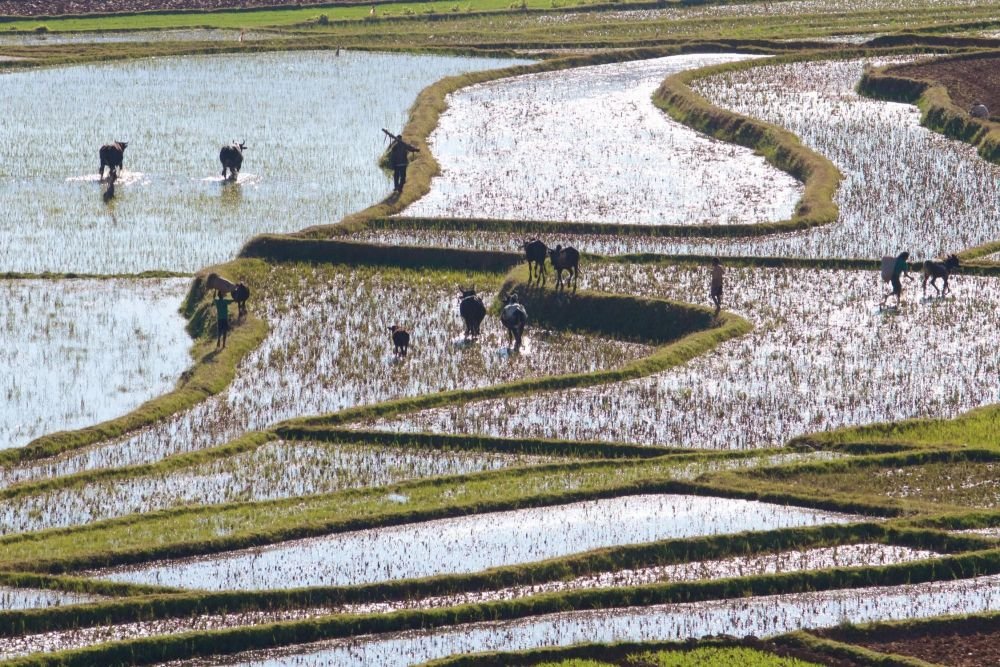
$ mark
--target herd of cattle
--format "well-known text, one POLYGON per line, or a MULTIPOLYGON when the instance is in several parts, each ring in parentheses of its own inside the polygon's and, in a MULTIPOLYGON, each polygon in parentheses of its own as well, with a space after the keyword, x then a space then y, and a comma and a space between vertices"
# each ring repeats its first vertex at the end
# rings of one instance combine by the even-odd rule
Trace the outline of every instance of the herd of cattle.
MULTIPOLYGON (((123 156, 129 142, 117 141, 110 144, 103 145, 99 150, 100 165, 99 178, 103 181, 105 168, 109 169, 108 186, 103 198, 107 201, 114 197, 114 185, 118 177, 119 170, 123 168, 123 156)), ((222 176, 225 180, 229 171, 228 180, 235 181, 242 166, 243 158, 243 151, 247 148, 244 141, 233 141, 230 145, 226 145, 221 148, 219 158, 222 165, 222 176)))
MULTIPOLYGON (((563 247, 559 245, 550 250, 541 240, 533 239, 522 244, 529 269, 529 283, 545 284, 547 276, 545 264, 547 257, 557 275, 557 289, 562 289, 564 285, 562 275, 565 270, 568 274, 566 284, 571 283, 575 292, 579 273, 579 252, 571 246, 563 247)), ((520 350, 523 334, 528 318, 527 311, 515 292, 506 297, 500 316, 501 322, 508 332, 508 349, 520 350)), ((481 325, 487 314, 486 305, 473 287, 459 289, 459 313, 465 324, 465 338, 474 338, 480 335, 481 325)), ((406 356, 411 338, 409 331, 397 324, 389 327, 395 355, 399 357, 406 356)))

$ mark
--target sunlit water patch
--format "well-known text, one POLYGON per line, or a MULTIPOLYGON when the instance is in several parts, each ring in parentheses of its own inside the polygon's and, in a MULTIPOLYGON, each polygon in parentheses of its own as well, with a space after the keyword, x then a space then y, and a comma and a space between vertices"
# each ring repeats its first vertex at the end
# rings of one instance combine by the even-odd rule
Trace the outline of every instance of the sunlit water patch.
MULTIPOLYGON (((793 436, 840 427, 915 417, 947 417, 999 399, 995 379, 1000 369, 995 353, 997 338, 992 306, 1000 299, 1000 279, 956 276, 948 298, 921 300, 919 283, 907 283, 901 310, 878 308, 884 288, 876 272, 769 269, 728 269, 723 306, 752 320, 754 330, 678 367, 653 376, 607 386, 545 393, 525 398, 491 400, 425 411, 375 423, 374 427, 388 430, 475 433, 514 437, 547 437, 730 449, 781 445, 793 436), (519 419, 507 418, 516 409, 519 419)), ((697 302, 707 301, 709 282, 708 268, 593 265, 582 276, 589 287, 697 302)))
POLYGON ((391 191, 391 181, 375 162, 385 147, 381 127, 400 129, 406 122, 408 109, 421 88, 448 75, 512 64, 511 60, 367 53, 297 52, 161 58, 2 74, 5 108, 0 123, 0 153, 25 157, 0 166, 0 200, 5 201, 5 214, 0 222, 0 271, 71 271, 95 273, 131 273, 149 269, 193 270, 232 257, 247 239, 262 231, 289 231, 338 219, 379 200, 391 191), (101 184, 80 179, 98 174, 98 147, 115 139, 130 142, 124 154, 124 180, 110 204, 103 201, 101 184), (219 148, 234 139, 246 140, 244 171, 237 184, 204 179, 221 174, 219 148), (46 90, 45 103, 39 104, 38 90, 46 90))
MULTIPOLYGON (((580 335, 538 330, 529 325, 521 353, 508 353, 506 333, 492 314, 482 324, 483 335, 475 342, 463 342, 454 278, 420 272, 382 272, 375 269, 320 268, 302 273, 302 284, 283 296, 251 304, 270 324, 269 336, 240 365, 229 389, 178 415, 130 435, 84 450, 1 470, 1 483, 65 474, 85 469, 153 462, 171 454, 222 444, 252 430, 260 430, 281 420, 424 393, 481 386, 533 376, 593 370, 617 366, 652 353, 649 346, 580 335), (407 357, 394 358, 387 325, 401 322, 413 334, 407 357)), ((480 285, 485 300, 493 299, 496 293, 480 285)))
POLYGON ((682 640, 721 634, 766 637, 801 629, 831 627, 846 621, 857 623, 931 617, 948 614, 967 614, 1000 610, 1000 575, 967 580, 781 595, 679 604, 562 613, 518 620, 456 626, 424 631, 357 637, 265 651, 170 663, 170 667, 200 667, 210 665, 240 665, 258 667, 315 667, 333 665, 340 667, 405 667, 455 654, 489 651, 511 651, 594 642, 625 642, 682 640))
POLYGON ((45 433, 82 427, 124 414, 147 400, 170 390, 191 362, 189 351, 191 340, 185 331, 185 321, 177 312, 188 285, 187 279, 99 280, 66 280, 0 280, 0 302, 5 306, 0 328, 0 449, 22 446, 45 433))
POLYGON ((0 611, 24 609, 44 608, 63 605, 92 602, 100 600, 102 596, 89 594, 56 590, 23 588, 15 588, 0 586, 0 611))
POLYGON ((593 66, 502 79, 462 89, 448 97, 448 108, 428 141, 443 172, 432 180, 430 193, 407 209, 406 215, 661 224, 702 224, 766 222, 790 217, 802 192, 801 184, 748 149, 709 138, 670 119, 652 103, 651 95, 666 76, 683 70, 742 59, 748 56, 699 54, 593 66))
POLYGON ((232 502, 259 501, 333 492, 353 488, 382 486, 422 477, 463 474, 550 461, 546 457, 510 454, 299 442, 272 442, 248 452, 172 471, 117 480, 106 480, 0 501, 0 533, 13 533, 76 525, 114 517, 184 505, 204 505, 232 502))
POLYGON ((47 46, 69 44, 126 43, 177 41, 185 41, 236 42, 272 38, 276 35, 263 32, 235 30, 212 29, 179 29, 177 30, 154 30, 111 32, 54 32, 40 33, 34 32, 0 31, 0 46, 47 46))
POLYGON ((284 588, 310 586, 351 585, 390 580, 466 572, 547 559, 596 548, 673 538, 846 522, 859 519, 848 515, 741 500, 694 496, 662 495, 621 497, 559 506, 477 515, 346 533, 200 558, 115 569, 97 575, 107 580, 215 590, 284 588))

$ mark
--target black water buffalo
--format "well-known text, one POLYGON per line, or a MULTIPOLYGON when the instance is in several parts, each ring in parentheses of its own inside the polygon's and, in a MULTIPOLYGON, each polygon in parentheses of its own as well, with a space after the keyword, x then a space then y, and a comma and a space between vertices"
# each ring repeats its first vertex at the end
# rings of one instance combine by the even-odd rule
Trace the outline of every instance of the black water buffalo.
POLYGON ((117 141, 111 144, 107 144, 102 146, 99 151, 100 163, 99 178, 103 179, 105 167, 108 167, 112 173, 117 173, 117 170, 122 168, 123 164, 123 154, 129 143, 121 141, 117 141))
POLYGON ((477 295, 474 287, 468 289, 462 288, 459 296, 460 314, 466 326, 465 336, 470 336, 474 337, 480 335, 480 326, 486 315, 486 308, 481 298, 477 295))
POLYGON ((549 255, 553 268, 557 274, 557 289, 561 289, 563 286, 562 274, 564 270, 570 273, 567 282, 572 281, 574 291, 576 290, 577 282, 577 278, 579 274, 579 252, 571 246, 564 248, 558 244, 555 249, 549 249, 549 255))
POLYGON ((238 306, 238 315, 241 319, 246 316, 247 312, 246 303, 249 298, 251 293, 248 287, 241 282, 235 285, 231 292, 232 297, 238 306))
POLYGON ((221 148, 219 157, 222 164, 222 178, 227 178, 227 169, 230 174, 229 179, 235 181, 241 168, 243 160, 243 150, 247 149, 243 141, 237 143, 235 141, 231 144, 221 148))
POLYGON ((398 325, 394 325, 389 328, 394 347, 394 354, 397 356, 406 356, 410 339, 410 334, 405 329, 398 325))
POLYGON ((529 282, 534 282, 536 275, 540 284, 544 284, 546 280, 546 276, 545 261, 547 253, 547 246, 541 240, 535 239, 522 243, 529 269, 529 282))
POLYGON ((510 346, 509 343, 513 341, 515 351, 520 349, 523 331, 527 321, 527 316, 526 309, 519 302, 516 293, 512 293, 506 300, 506 304, 501 311, 501 321, 508 331, 508 350, 510 346))

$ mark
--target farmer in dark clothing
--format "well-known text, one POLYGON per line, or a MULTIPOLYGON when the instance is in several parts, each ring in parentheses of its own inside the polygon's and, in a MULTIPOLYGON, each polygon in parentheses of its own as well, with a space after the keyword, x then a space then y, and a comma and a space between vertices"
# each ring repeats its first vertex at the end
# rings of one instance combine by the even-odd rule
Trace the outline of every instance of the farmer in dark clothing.
MULTIPOLYGON (((896 257, 891 274, 890 280, 892 287, 892 293, 896 298, 896 306, 899 306, 902 291, 902 287, 900 277, 904 276, 911 281, 915 279, 910 275, 908 262, 909 252, 902 252, 896 257)), ((884 305, 885 301, 891 294, 886 294, 883 298, 882 304, 884 305)))
POLYGON ((226 299, 222 296, 221 292, 217 291, 214 303, 217 313, 217 326, 218 328, 217 349, 220 347, 225 348, 229 325, 228 306, 235 302, 230 299, 226 299))
POLYGON ((414 152, 419 152, 419 149, 414 147, 403 141, 402 135, 396 135, 389 147, 389 159, 390 165, 393 169, 394 183, 394 187, 395 191, 401 193, 406 180, 406 174, 409 158, 409 153, 414 152))
POLYGON ((721 305, 723 293, 723 283, 724 271, 722 266, 718 257, 714 257, 712 261, 712 270, 710 288, 710 297, 716 307, 715 314, 718 315, 721 309, 721 305))

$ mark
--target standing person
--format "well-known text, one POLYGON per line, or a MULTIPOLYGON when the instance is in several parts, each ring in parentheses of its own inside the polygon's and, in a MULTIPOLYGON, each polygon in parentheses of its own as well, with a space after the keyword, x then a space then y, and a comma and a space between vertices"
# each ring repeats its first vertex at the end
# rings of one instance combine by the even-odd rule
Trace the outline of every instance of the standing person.
POLYGON ((409 158, 409 153, 419 152, 419 149, 410 145, 404 141, 401 135, 396 135, 389 147, 389 159, 390 165, 393 169, 394 185, 395 192, 401 193, 406 180, 406 174, 409 158))
POLYGON ((226 341, 229 328, 229 320, 228 305, 235 302, 230 299, 226 299, 222 296, 221 292, 217 290, 216 297, 213 302, 216 308, 217 314, 217 349, 226 347, 226 341))
MULTIPOLYGON (((891 282, 892 288, 891 295, 896 296, 896 307, 899 307, 902 291, 902 287, 900 278, 904 276, 911 281, 915 279, 910 275, 908 262, 909 252, 902 252, 896 258, 893 265, 889 281, 891 282)), ((887 294, 883 296, 882 305, 884 305, 886 300, 891 294, 887 294)))
POLYGON ((723 291, 723 279, 724 273, 723 268, 718 257, 714 257, 712 261, 712 269, 710 291, 710 296, 716 307, 716 315, 720 313, 723 291))

